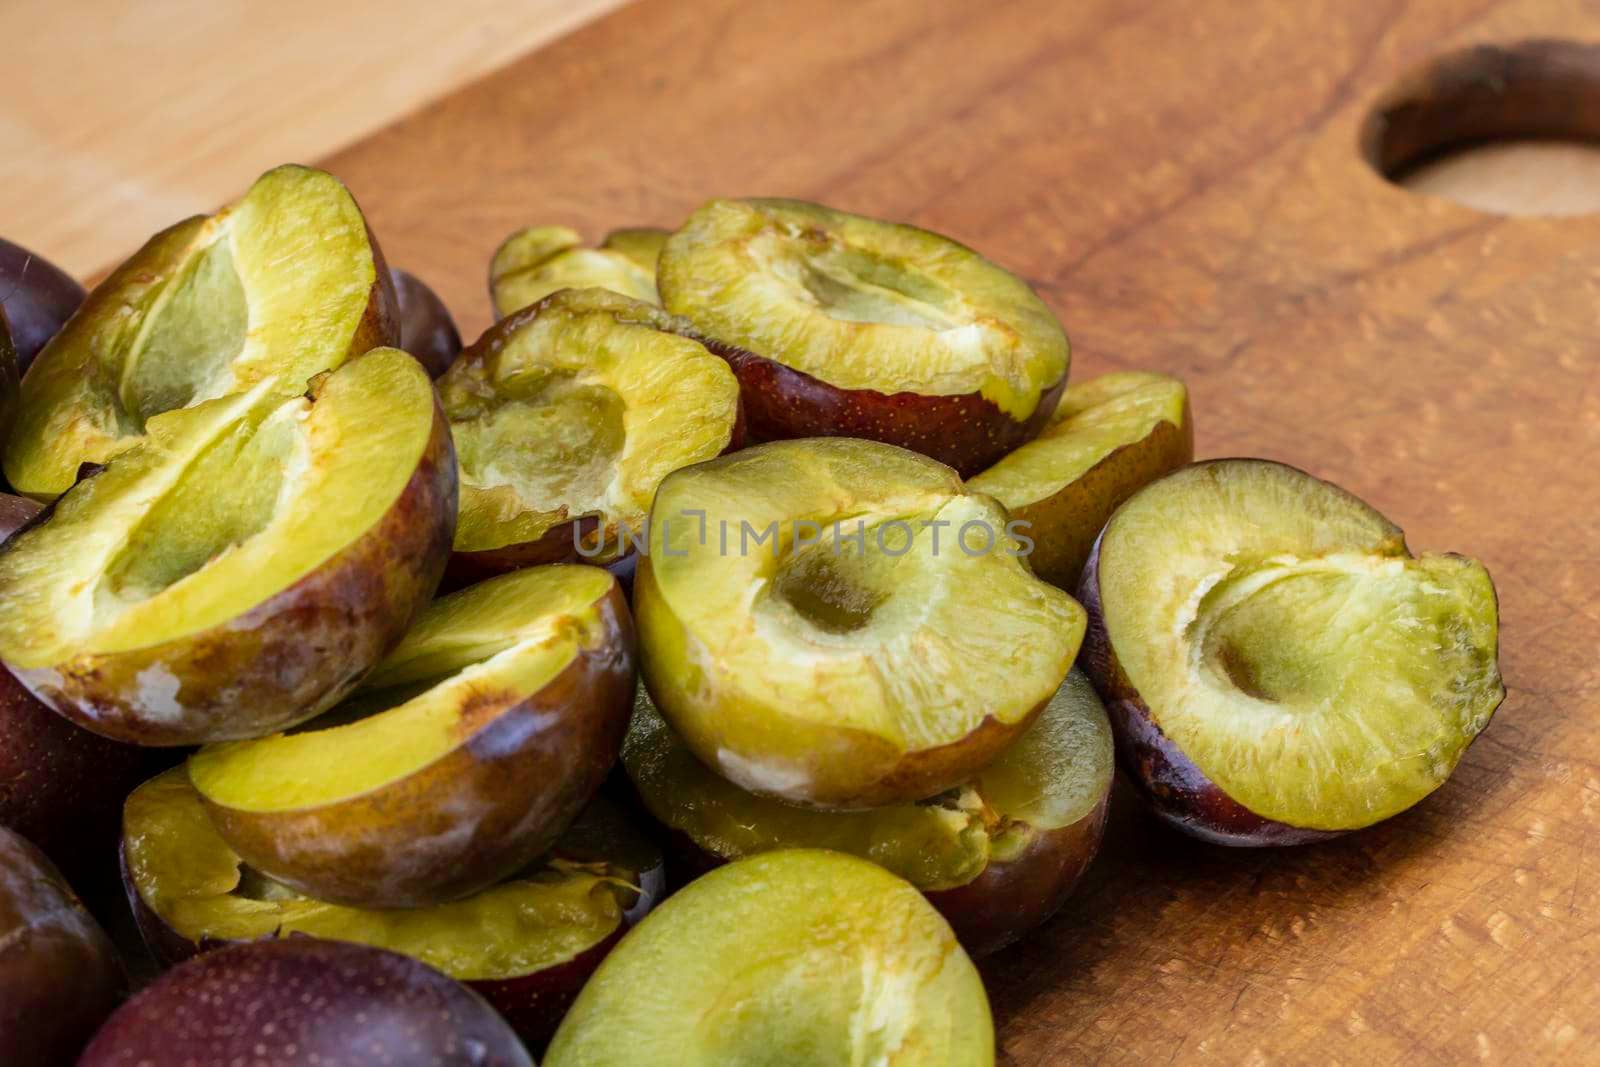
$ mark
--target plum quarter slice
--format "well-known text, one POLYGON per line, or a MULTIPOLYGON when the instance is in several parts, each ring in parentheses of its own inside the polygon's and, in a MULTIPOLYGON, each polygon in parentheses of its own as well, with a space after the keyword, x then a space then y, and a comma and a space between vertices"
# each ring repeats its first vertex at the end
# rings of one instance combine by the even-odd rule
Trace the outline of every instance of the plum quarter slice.
POLYGON ((273 381, 287 394, 302 391, 309 379, 373 348, 399 342, 398 325, 390 276, 356 201, 336 178, 315 169, 287 165, 263 174, 241 200, 214 215, 192 217, 158 234, 91 292, 81 308, 38 354, 23 383, 21 413, 5 444, 4 469, 13 487, 43 500, 68 490, 84 462, 101 463, 136 443, 154 416, 273 381))
POLYGON ((0 826, 0 1063, 17 1067, 69 1067, 94 1031, 116 1006, 126 988, 126 979, 112 943, 47 858, 25 838, 0 826))
POLYGON ((501 1012, 531 1046, 546 1043, 584 981, 623 933, 660 899, 665 884, 661 852, 628 822, 617 805, 598 795, 546 856, 489 888, 461 900, 422 908, 385 910, 360 909, 314 900, 248 867, 218 834, 182 767, 147 782, 129 797, 124 812, 122 853, 125 889, 143 937, 157 959, 169 964, 235 941, 306 935, 365 943, 414 957, 473 987, 501 1012))
POLYGON ((222 837, 255 869, 320 900, 365 907, 416 907, 462 897, 494 883, 547 849, 595 792, 617 757, 630 712, 635 680, 635 637, 625 600, 614 578, 601 568, 556 564, 500 577, 437 600, 346 705, 297 732, 204 748, 189 759, 189 773, 222 837))
POLYGON ((505 240, 493 256, 490 273, 491 296, 497 318, 505 317, 561 289, 600 287, 649 304, 661 303, 655 282, 657 257, 669 233, 644 227, 614 231, 596 248, 584 247, 579 233, 564 226, 534 226, 519 231, 505 240))
POLYGON ((716 869, 673 896, 629 933, 598 969, 562 1022, 544 1060, 546 1067, 631 1066, 694 1067, 730 1064, 893 1064, 897 1067, 988 1067, 994 1063, 994 1035, 989 1006, 978 973, 946 923, 914 887, 872 863, 834 851, 795 849, 764 853, 716 869))
POLYGON ((1081 643, 1085 613, 1069 595, 1032 576, 1007 528, 1008 516, 991 497, 970 492, 951 469, 921 455, 874 441, 822 438, 765 444, 675 472, 662 482, 651 513, 649 554, 640 561, 634 592, 642 643, 644 677, 657 707, 701 760, 748 791, 823 808, 858 808, 920 800, 965 782, 1021 735, 1064 680, 1081 643))
POLYGON ((1114 510, 1138 488, 1193 460, 1193 431, 1185 385, 1175 377, 1141 372, 1110 373, 1069 387, 1052 417, 1039 436, 967 482, 970 488, 996 497, 1015 518, 1029 524, 1023 532, 1035 543, 1029 559, 1037 575, 1066 590, 1076 590, 1093 543, 1114 510))
POLYGON ((752 434, 758 441, 827 435, 869 438, 920 451, 970 476, 1039 433, 1057 403, 1069 366, 1068 340, 1050 311, 1024 282, 954 241, 918 228, 878 221, 795 200, 714 200, 697 211, 668 241, 661 255, 658 279, 663 305, 732 350, 727 354, 741 380, 752 434))
POLYGON ((57 333, 85 299, 85 290, 75 279, 46 259, 0 237, 0 310, 9 319, 20 372, 25 372, 47 341, 57 333))
POLYGON ((562 290, 498 323, 459 357, 438 385, 461 459, 462 509, 451 570, 465 579, 536 564, 579 560, 606 564, 626 556, 643 537, 644 520, 660 479, 672 470, 716 456, 741 444, 742 424, 738 385, 726 364, 686 332, 687 325, 658 309, 603 289, 562 290))
POLYGON ((391 649, 440 581, 456 519, 456 470, 448 429, 429 380, 417 361, 396 349, 377 349, 318 379, 306 396, 281 397, 271 384, 152 418, 140 442, 59 498, 49 516, 10 539, 0 551, 0 657, 37 697, 78 724, 114 739, 149 745, 183 745, 258 736, 307 720, 337 702, 391 649))
POLYGON ((1149 485, 1123 505, 1105 528, 1083 575, 1082 596, 1092 618, 1083 661, 1110 711, 1120 759, 1159 815, 1199 838, 1232 845, 1293 844, 1365 827, 1408 809, 1441 785, 1505 696, 1497 664, 1498 618, 1495 589, 1482 563, 1458 555, 1411 555, 1399 528, 1350 493, 1293 468, 1263 460, 1233 459, 1188 466, 1149 485))
POLYGON ((971 956, 997 951, 1047 919, 1059 908, 1097 852, 1102 837, 1114 763, 1112 735, 1103 705, 1082 673, 1074 669, 1041 714, 1014 744, 965 784, 922 802, 851 812, 818 812, 745 792, 702 764, 661 718, 642 686, 623 751, 624 766, 644 806, 669 832, 691 869, 702 869, 753 854, 788 847, 828 848, 867 858, 915 884, 946 917, 971 956))
POLYGON ((400 954, 356 943, 297 937, 235 945, 196 958, 168 972, 116 1010, 84 1052, 78 1067, 146 1067, 154 1065, 309 1067, 349 1067, 378 1064, 405 1067, 531 1067, 534 1063, 509 1026, 478 996, 433 968, 400 954))

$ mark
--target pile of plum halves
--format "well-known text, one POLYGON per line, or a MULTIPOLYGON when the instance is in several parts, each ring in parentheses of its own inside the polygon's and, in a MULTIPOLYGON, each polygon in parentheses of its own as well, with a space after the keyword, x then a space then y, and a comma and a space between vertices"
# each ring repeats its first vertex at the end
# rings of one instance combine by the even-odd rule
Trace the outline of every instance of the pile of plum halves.
POLYGON ((830 1063, 991 1064, 995 1054, 989 1006, 973 959, 1029 937, 1059 909, 1101 845, 1115 765, 1159 818, 1218 845, 1299 845, 1365 827, 1410 808, 1444 782, 1501 701, 1495 590, 1482 564, 1457 554, 1412 554, 1397 526, 1346 490, 1267 459, 1194 460, 1189 395, 1175 377, 1129 370, 1068 384, 1069 342, 1027 283, 940 234, 786 199, 712 200, 675 230, 621 229, 592 247, 566 227, 534 226, 504 241, 489 269, 496 324, 465 349, 443 304, 418 278, 390 269, 350 192, 324 171, 283 166, 226 209, 163 230, 91 292, 12 245, 0 249, 3 470, 12 494, 0 506, 0 933, 0 1063, 346 1063, 612 1064, 830 1063), (171 968, 130 999, 118 953, 77 897, 116 901, 119 880, 150 957, 171 968))

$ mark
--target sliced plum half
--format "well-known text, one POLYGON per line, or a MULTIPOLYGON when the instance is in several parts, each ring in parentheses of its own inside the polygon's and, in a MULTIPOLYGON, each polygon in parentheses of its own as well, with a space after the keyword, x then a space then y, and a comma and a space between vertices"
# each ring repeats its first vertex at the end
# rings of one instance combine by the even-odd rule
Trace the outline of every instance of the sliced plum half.
POLYGON ((739 389, 727 365, 687 332, 687 325, 655 307, 599 288, 562 290, 500 321, 460 355, 438 385, 460 458, 462 488, 452 576, 463 581, 534 564, 581 560, 603 564, 623 559, 643 540, 644 520, 659 482, 671 471, 738 447, 743 435, 739 389))
POLYGON ((971 476, 1040 433, 1065 386, 1069 360, 1068 340, 1050 310, 1022 280, 947 237, 794 200, 714 200, 697 211, 665 244, 657 277, 663 304, 722 345, 742 384, 753 436, 759 441, 829 435, 872 439, 923 452, 971 476))
POLYGON ((1264 845, 1306 842, 1370 825, 1406 810, 1443 784, 1505 696, 1497 663, 1498 617, 1495 589, 1482 563, 1454 554, 1412 556, 1399 528, 1350 493, 1289 466, 1261 460, 1229 459, 1188 466, 1149 485, 1120 508, 1104 530, 1084 573, 1081 595, 1092 619, 1082 661, 1111 712, 1121 760, 1159 814, 1197 837, 1228 844, 1264 845))
POLYGON ((897 1067, 990 1067, 994 1061, 994 1028, 980 976, 947 924, 913 886, 871 863, 835 851, 792 849, 765 853, 718 868, 673 896, 629 933, 595 973, 560 1026, 544 1061, 547 1067, 577 1067, 581 1065, 690 1067, 736 1064, 893 1064, 897 1067))
POLYGON ((830 848, 870 859, 918 886, 948 919, 968 952, 976 956, 997 950, 1043 922, 1059 908, 1099 849, 1113 774, 1113 739, 1103 706, 1082 672, 1073 671, 1026 733, 965 784, 923 801, 850 812, 820 812, 745 792, 701 763, 663 720, 641 687, 623 754, 624 766, 646 810, 667 829, 688 870, 700 870, 756 853, 787 847, 830 848))

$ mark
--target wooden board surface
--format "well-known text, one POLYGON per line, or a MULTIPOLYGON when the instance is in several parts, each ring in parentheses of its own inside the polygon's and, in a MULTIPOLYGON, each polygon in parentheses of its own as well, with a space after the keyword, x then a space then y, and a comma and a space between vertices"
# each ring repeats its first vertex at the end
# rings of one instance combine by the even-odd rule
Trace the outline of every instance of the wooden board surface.
POLYGON ((6 55, 4 92, 0 94, 0 186, 6 194, 0 232, 78 274, 88 274, 128 253, 151 233, 187 215, 208 211, 240 193, 259 172, 280 162, 328 153, 607 10, 624 0, 454 0, 447 4, 424 0, 272 0, 167 0, 136 5, 113 0, 0 0, 6 55))
POLYGON ((595 235, 617 224, 671 224, 710 194, 790 194, 944 230, 1024 274, 1057 310, 1075 342, 1075 376, 1140 366, 1183 374, 1192 386, 1201 455, 1269 455, 1352 488, 1406 527, 1414 548, 1470 552, 1488 562, 1503 598, 1503 666, 1511 696, 1449 784, 1406 816, 1331 844, 1284 851, 1229 851, 1192 842, 1151 823, 1119 791, 1107 849, 1067 911, 1033 940, 986 963, 1004 1057, 1017 1064, 1198 1062, 1241 1063, 1533 1062, 1600 1059, 1600 532, 1600 354, 1600 218, 1505 219, 1406 191, 1378 177, 1356 146, 1377 97, 1420 63, 1459 46, 1540 36, 1600 39, 1600 10, 1576 0, 1401 0, 925 3, 687 0, 630 7, 334 157, 329 164, 353 186, 391 257, 434 282, 473 334, 487 322, 487 256, 507 230, 534 221, 567 221, 595 235))

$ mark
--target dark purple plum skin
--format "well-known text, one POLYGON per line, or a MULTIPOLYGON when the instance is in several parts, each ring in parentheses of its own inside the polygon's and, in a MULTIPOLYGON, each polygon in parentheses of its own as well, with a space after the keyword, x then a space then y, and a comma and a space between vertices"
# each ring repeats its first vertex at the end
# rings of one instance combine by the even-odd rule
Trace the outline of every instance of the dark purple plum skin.
POLYGON ((975 879, 950 889, 925 891, 925 896, 950 923, 964 949, 975 958, 989 955, 1014 943, 1050 919, 1063 906, 1098 853, 1104 835, 1109 799, 1109 792, 1081 819, 1064 827, 1037 831, 1020 854, 1006 861, 991 861, 975 879))
POLYGON ((422 364, 432 378, 441 376, 461 351, 462 341, 457 327, 447 307, 433 289, 414 275, 400 268, 391 268, 390 275, 397 301, 399 322, 399 347, 408 352, 422 364))
POLYGON ((9 321, 20 370, 25 372, 36 354, 76 310, 85 298, 86 292, 82 285, 50 262, 7 240, 0 238, 0 302, 9 321))
POLYGON ((1150 710, 1123 671, 1111 643, 1105 623, 1098 573, 1103 531, 1086 562, 1077 597, 1089 616, 1079 662, 1104 702, 1113 730, 1118 761, 1152 813, 1181 831, 1209 843, 1239 847, 1263 847, 1305 844, 1331 839, 1345 832, 1297 827, 1252 813, 1217 786, 1161 731, 1150 710))
POLYGON ((76 880, 103 882, 115 877, 113 862, 123 800, 145 777, 152 765, 144 749, 98 736, 66 720, 39 701, 5 668, 0 665, 0 824, 26 835, 76 880))
POLYGON ((205 1065, 239 1063, 332 1067, 383 1064, 387 1067, 532 1067, 533 1062, 508 1025, 478 995, 426 965, 396 953, 351 943, 295 937, 234 945, 201 955, 170 971, 114 1012, 84 1052, 79 1067, 124 1067, 160 1063, 205 1065))
POLYGON ((0 493, 0 545, 18 531, 33 521, 44 509, 42 505, 32 499, 9 493, 0 493))
POLYGON ((0 827, 0 976, 0 1063, 22 1067, 64 1067, 72 1063, 94 1029, 113 1011, 126 989, 126 978, 111 942, 49 860, 29 840, 0 827))

